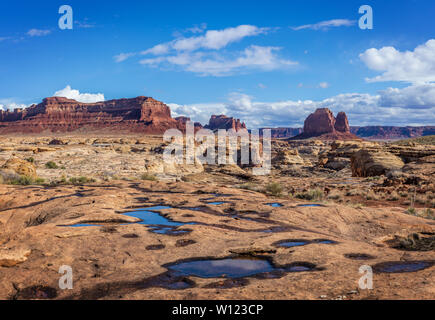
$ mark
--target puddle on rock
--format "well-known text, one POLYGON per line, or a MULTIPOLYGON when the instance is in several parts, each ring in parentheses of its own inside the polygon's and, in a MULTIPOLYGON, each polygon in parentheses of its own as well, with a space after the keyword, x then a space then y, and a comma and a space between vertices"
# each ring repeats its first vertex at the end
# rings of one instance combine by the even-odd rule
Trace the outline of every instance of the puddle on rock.
POLYGON ((301 204, 297 205, 297 207, 324 207, 324 205, 318 204, 301 204))
POLYGON ((183 247, 197 243, 195 242, 197 241, 190 239, 181 239, 177 241, 175 245, 177 247, 183 247))
POLYGON ((223 201, 217 201, 215 202, 206 202, 206 204, 213 205, 221 205, 229 202, 223 201))
POLYGON ((286 240, 281 240, 273 243, 274 246, 279 247, 283 247, 287 248, 291 247, 300 246, 311 244, 337 244, 337 242, 332 240, 326 239, 316 239, 312 240, 302 239, 288 239, 286 240))
POLYGON ((231 258, 213 259, 199 259, 182 261, 164 265, 167 269, 175 274, 183 276, 193 276, 203 278, 242 278, 252 276, 263 275, 264 278, 271 274, 275 274, 277 275, 272 277, 280 277, 289 272, 300 272, 313 270, 315 266, 308 263, 298 263, 280 267, 274 266, 272 262, 266 257, 229 257, 231 258))
POLYGON ((146 248, 146 250, 161 250, 165 248, 165 245, 161 244, 158 244, 154 245, 148 245, 146 248))
POLYGON ((303 240, 293 239, 295 240, 282 241, 275 243, 276 246, 283 247, 288 247, 301 246, 306 245, 310 243, 309 241, 303 240))
POLYGON ((102 225, 91 224, 85 223, 76 223, 78 224, 68 225, 57 225, 60 227, 101 227, 102 225))
POLYGON ((284 206, 280 203, 266 203, 266 205, 273 207, 282 207, 284 206))
POLYGON ((225 289, 238 288, 246 286, 250 283, 248 279, 240 278, 242 279, 227 279, 216 282, 211 283, 204 286, 201 288, 214 289, 225 289))
POLYGON ((135 238, 139 238, 139 235, 132 233, 128 233, 130 234, 125 234, 121 236, 124 238, 128 238, 132 239, 135 238))
POLYGON ((373 266, 374 272, 381 273, 399 273, 414 272, 423 270, 428 268, 434 265, 435 261, 393 261, 389 262, 385 262, 379 263, 373 266))
POLYGON ((344 256, 349 259, 358 260, 369 260, 377 258, 368 254, 360 253, 348 253, 350 254, 345 254, 344 256))
POLYGON ((38 285, 39 286, 35 286, 27 287, 23 289, 18 291, 15 297, 17 299, 23 299, 27 300, 34 299, 52 299, 57 297, 57 290, 54 288, 46 286, 38 285))
POLYGON ((147 226, 151 232, 160 234, 173 235, 178 235, 187 234, 193 230, 187 229, 178 229, 178 227, 186 225, 190 225, 197 224, 194 222, 179 222, 171 220, 165 217, 160 213, 155 211, 170 209, 173 207, 165 206, 155 206, 153 207, 143 208, 128 212, 122 213, 125 215, 142 219, 136 224, 142 224, 147 226))

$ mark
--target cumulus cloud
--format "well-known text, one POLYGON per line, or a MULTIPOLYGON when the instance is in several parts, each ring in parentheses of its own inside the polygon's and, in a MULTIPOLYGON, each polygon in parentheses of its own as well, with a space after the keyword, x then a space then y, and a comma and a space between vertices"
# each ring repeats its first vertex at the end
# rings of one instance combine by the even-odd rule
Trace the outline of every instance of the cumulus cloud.
POLYGON ((320 84, 319 82, 319 87, 323 89, 325 89, 329 87, 330 86, 328 82, 321 82, 320 84))
POLYGON ((105 94, 99 93, 95 94, 87 93, 80 93, 79 90, 72 89, 69 84, 63 89, 56 92, 55 92, 53 96, 69 98, 69 99, 73 99, 79 102, 87 103, 91 103, 103 101, 105 100, 104 95, 105 94))
POLYGON ((302 100, 290 100, 271 102, 265 102, 257 101, 251 96, 239 93, 231 94, 226 102, 187 105, 169 104, 175 115, 187 115, 194 121, 199 121, 203 124, 207 123, 212 114, 225 114, 244 120, 250 128, 271 127, 302 127, 305 118, 317 108, 329 108, 335 113, 343 110, 347 113, 351 125, 396 125, 400 126, 415 125, 435 125, 435 84, 420 86, 416 85, 402 89, 390 88, 386 90, 380 91, 376 95, 356 93, 349 93, 337 95, 320 101, 302 100))
POLYGON ((268 71, 295 65, 298 63, 293 61, 279 58, 276 53, 281 48, 273 47, 265 47, 252 45, 241 52, 234 53, 232 57, 226 57, 218 54, 194 53, 180 53, 172 56, 152 58, 143 59, 139 62, 144 65, 156 66, 160 64, 172 65, 187 71, 199 74, 205 76, 209 75, 216 76, 224 76, 233 74, 235 72, 241 72, 252 69, 263 70, 268 71))
POLYGON ((296 31, 305 29, 320 30, 326 30, 332 27, 340 27, 345 26, 347 27, 352 26, 356 24, 356 20, 340 19, 334 19, 332 20, 324 21, 313 24, 301 25, 302 26, 292 27, 291 28, 296 31))
POLYGON ((30 105, 23 104, 21 103, 17 103, 12 99, 0 99, 0 110, 6 111, 4 110, 10 110, 12 111, 17 108, 26 108, 30 105))
MULTIPOLYGON (((147 56, 140 60, 140 64, 152 67, 175 67, 179 70, 191 72, 204 76, 225 76, 233 74, 235 72, 241 72, 253 69, 267 71, 292 66, 298 63, 287 59, 283 59, 278 56, 278 52, 281 48, 270 46, 263 46, 251 45, 242 50, 234 51, 226 50, 222 53, 222 49, 233 43, 240 41, 245 38, 267 33, 270 28, 262 28, 251 25, 240 25, 240 26, 228 28, 220 30, 208 30, 203 35, 188 37, 181 37, 169 42, 158 44, 139 53, 140 55, 147 56)), ((127 54, 121 54, 114 57, 116 62, 121 62, 136 54, 131 53, 127 54)), ((207 26, 203 25, 199 30, 194 30, 198 32, 207 26)))
POLYGON ((200 36, 176 39, 168 43, 160 44, 143 52, 145 54, 155 52, 157 47, 169 49, 173 49, 177 51, 194 51, 202 48, 207 49, 218 50, 223 48, 234 42, 239 41, 246 37, 254 36, 266 33, 269 28, 261 28, 251 25, 240 25, 240 26, 228 28, 221 30, 210 30, 205 33, 205 35, 200 36))
POLYGON ((33 29, 32 29, 27 32, 27 33, 28 36, 32 37, 36 37, 45 36, 51 33, 51 30, 33 29))
POLYGON ((392 81, 399 81, 413 83, 435 82, 435 39, 432 39, 417 47, 412 51, 401 52, 393 47, 384 47, 380 49, 372 48, 359 55, 360 59, 365 63, 367 67, 375 71, 384 72, 376 77, 365 79, 369 82, 392 81))

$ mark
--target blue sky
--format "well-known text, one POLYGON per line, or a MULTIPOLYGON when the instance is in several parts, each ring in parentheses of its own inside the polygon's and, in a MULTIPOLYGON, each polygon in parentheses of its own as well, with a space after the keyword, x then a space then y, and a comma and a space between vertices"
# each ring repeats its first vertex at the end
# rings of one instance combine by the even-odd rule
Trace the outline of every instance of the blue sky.
POLYGON ((381 1, 295 1, 224 1, 40 1, 0 2, 0 108, 10 108, 38 103, 45 97, 57 94, 85 101, 141 96, 151 96, 170 105, 174 115, 186 115, 204 123, 213 113, 225 113, 242 119, 251 127, 278 126, 301 126, 304 118, 317 107, 330 107, 334 112, 347 111, 352 125, 435 125, 435 39, 435 2, 431 0, 381 1), (358 27, 359 7, 365 3, 373 8, 374 30, 362 30, 358 27), (74 30, 59 30, 59 6, 69 4, 73 8, 74 30))

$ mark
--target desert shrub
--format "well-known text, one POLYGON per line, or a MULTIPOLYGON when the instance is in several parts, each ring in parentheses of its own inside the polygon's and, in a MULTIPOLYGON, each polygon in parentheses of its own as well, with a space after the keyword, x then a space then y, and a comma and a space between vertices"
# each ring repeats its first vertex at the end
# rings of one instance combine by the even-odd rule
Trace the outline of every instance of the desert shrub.
POLYGON ((366 198, 366 200, 379 200, 379 196, 371 190, 367 192, 365 196, 366 198))
POLYGON ((338 193, 334 192, 336 193, 332 193, 327 196, 327 199, 334 200, 338 200, 342 199, 342 195, 338 193))
POLYGON ((396 201, 400 199, 400 198, 397 192, 393 191, 387 199, 389 201, 396 201))
POLYGON ((57 169, 59 168, 57 164, 55 162, 51 161, 50 161, 46 163, 45 166, 48 169, 57 169))
POLYGON ((363 204, 359 203, 356 203, 352 204, 352 207, 356 209, 361 209, 365 206, 363 204))
POLYGON ((273 195, 274 196, 280 196, 283 190, 283 188, 280 183, 274 182, 272 183, 270 183, 266 186, 265 191, 269 194, 273 195))
POLYGON ((249 183, 243 183, 245 184, 238 185, 238 188, 246 190, 254 191, 258 191, 259 189, 258 185, 251 182, 247 182, 249 183))
POLYGON ((35 161, 33 157, 28 157, 30 158, 26 158, 25 160, 31 163, 34 163, 35 161))
POLYGON ((425 204, 427 200, 426 199, 424 196, 417 196, 415 199, 416 203, 423 204, 425 204))
POLYGON ((152 181, 156 181, 158 180, 156 176, 145 173, 141 175, 141 179, 144 180, 152 181))
POLYGON ((314 189, 311 189, 305 192, 297 193, 294 196, 297 198, 307 200, 311 200, 309 201, 315 200, 319 200, 323 199, 324 194, 323 191, 318 188, 314 189))
POLYGON ((413 215, 416 215, 416 209, 413 207, 409 207, 405 212, 405 213, 413 215))
POLYGON ((90 178, 82 176, 80 177, 71 177, 68 182, 74 185, 82 185, 82 184, 95 182, 96 181, 92 178, 90 178))
POLYGON ((426 209, 425 209, 419 213, 419 217, 420 216, 424 218, 431 219, 435 219, 435 216, 434 211, 429 208, 428 208, 426 209))
POLYGON ((8 184, 15 185, 26 185, 43 184, 45 180, 42 178, 33 178, 29 176, 22 175, 20 176, 7 181, 8 184))
POLYGON ((348 196, 355 196, 359 195, 359 194, 358 190, 354 189, 350 189, 352 190, 348 190, 345 195, 348 196))

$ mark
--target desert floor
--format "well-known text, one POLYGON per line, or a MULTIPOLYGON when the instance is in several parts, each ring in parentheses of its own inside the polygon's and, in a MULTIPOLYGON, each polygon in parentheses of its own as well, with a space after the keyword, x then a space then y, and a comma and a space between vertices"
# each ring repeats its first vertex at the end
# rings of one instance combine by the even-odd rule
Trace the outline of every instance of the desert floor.
MULTIPOLYGON (((249 167, 198 165, 166 167, 161 163, 162 137, 144 137, 60 137, 58 141, 45 137, 2 137, 0 145, 0 164, 4 170, 3 182, 0 186, 0 299, 344 299, 433 299, 435 295, 435 222, 432 211, 434 203, 433 162, 418 160, 407 163, 406 179, 398 179, 396 175, 369 177, 352 177, 348 154, 342 153, 340 170, 325 167, 325 155, 332 164, 331 145, 318 142, 300 143, 296 146, 284 141, 276 141, 272 174, 265 176, 252 176, 249 167), (59 289, 59 268, 65 265, 72 267, 73 289, 59 289), (366 274, 358 272, 363 265, 372 267, 373 273, 373 289, 360 289, 359 280, 366 274), (177 263, 204 262, 206 270, 196 269, 197 274, 177 270, 177 263), (299 150, 289 154, 285 160, 275 156, 287 148, 299 150), (20 168, 5 165, 9 159, 20 159, 20 168), (32 177, 23 181, 12 170, 32 177), (214 271, 218 273, 202 277, 198 272, 214 271), (161 206, 144 212, 139 209, 161 206), (286 241, 299 244, 285 246, 286 241)), ((410 147, 406 154, 416 151, 410 147)))

